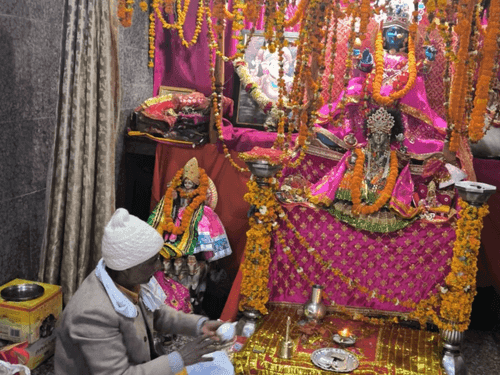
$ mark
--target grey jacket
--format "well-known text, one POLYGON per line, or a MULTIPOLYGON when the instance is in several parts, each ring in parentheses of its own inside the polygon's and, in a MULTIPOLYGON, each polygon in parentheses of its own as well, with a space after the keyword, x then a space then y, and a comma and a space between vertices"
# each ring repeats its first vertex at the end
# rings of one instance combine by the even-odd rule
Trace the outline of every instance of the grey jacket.
MULTIPOLYGON (((103 285, 93 271, 83 282, 64 310, 62 317, 56 330, 55 374, 82 375, 120 374, 127 375, 137 374, 174 375, 169 360, 175 357, 163 355, 151 361, 150 345, 146 327, 146 320, 151 332, 155 331, 163 333, 180 334, 192 336, 198 335, 197 324, 201 316, 180 312, 165 305, 154 313, 146 309, 140 299, 137 307, 140 314, 135 318, 128 318, 116 312, 103 285)), ((174 356, 180 357, 176 352, 174 356)))

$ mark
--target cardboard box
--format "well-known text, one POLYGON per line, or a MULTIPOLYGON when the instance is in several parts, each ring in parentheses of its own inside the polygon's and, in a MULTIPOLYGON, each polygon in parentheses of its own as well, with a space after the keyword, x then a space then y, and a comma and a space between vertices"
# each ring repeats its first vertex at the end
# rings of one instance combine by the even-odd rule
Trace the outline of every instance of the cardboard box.
POLYGON ((46 338, 50 336, 55 327, 55 323, 60 317, 62 310, 62 292, 60 286, 37 282, 19 279, 15 279, 0 287, 0 291, 8 286, 26 283, 35 283, 44 287, 44 294, 39 298, 27 301, 19 302, 6 301, 0 297, 0 339, 16 342, 28 341, 31 345, 40 338, 46 338))
POLYGON ((56 338, 54 332, 48 337, 39 339, 34 343, 29 345, 26 349, 29 355, 28 362, 23 364, 31 369, 37 368, 42 362, 54 355, 55 351, 55 344, 56 338))
POLYGON ((55 349, 55 340, 56 338, 54 332, 48 337, 39 339, 34 343, 28 345, 27 342, 20 343, 16 343, 0 348, 0 359, 3 359, 13 364, 20 364, 26 366, 32 370, 39 366, 44 361, 54 355, 55 349))

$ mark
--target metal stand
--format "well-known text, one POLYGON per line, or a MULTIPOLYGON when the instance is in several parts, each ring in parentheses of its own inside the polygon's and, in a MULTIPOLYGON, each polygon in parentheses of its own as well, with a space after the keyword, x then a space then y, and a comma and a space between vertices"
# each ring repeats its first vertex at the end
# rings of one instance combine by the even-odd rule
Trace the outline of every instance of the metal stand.
POLYGON ((447 375, 467 375, 467 371, 466 366, 462 357, 460 347, 464 337, 464 332, 452 331, 444 330, 440 332, 444 341, 443 348, 443 353, 442 364, 447 375))

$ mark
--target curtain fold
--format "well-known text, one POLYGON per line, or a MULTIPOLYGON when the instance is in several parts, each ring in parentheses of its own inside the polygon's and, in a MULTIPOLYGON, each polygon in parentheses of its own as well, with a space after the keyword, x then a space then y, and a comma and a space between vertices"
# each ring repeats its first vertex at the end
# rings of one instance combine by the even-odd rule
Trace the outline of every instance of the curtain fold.
POLYGON ((46 205, 46 226, 42 248, 39 275, 39 281, 62 285, 65 304, 69 300, 91 269, 95 267, 101 255, 100 243, 104 227, 115 209, 115 151, 120 98, 119 85, 117 24, 113 0, 66 0, 58 112, 53 157, 48 175, 46 205))

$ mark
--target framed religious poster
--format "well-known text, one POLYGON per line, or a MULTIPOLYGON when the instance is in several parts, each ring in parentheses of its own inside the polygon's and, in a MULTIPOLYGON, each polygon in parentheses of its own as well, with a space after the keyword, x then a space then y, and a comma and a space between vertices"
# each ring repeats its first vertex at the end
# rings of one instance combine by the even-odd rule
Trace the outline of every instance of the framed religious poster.
MULTIPOLYGON (((278 52, 270 53, 265 46, 265 38, 262 31, 256 31, 250 40, 242 61, 235 62, 235 92, 234 96, 235 108, 233 120, 234 126, 262 129, 267 125, 273 126, 274 119, 272 110, 278 98, 279 59, 278 52)), ((292 86, 297 54, 297 49, 294 42, 298 37, 298 32, 286 32, 285 37, 289 44, 283 48, 283 63, 286 92, 290 92, 292 86)), ((245 44, 250 34, 250 30, 242 30, 245 44)))
POLYGON ((183 88, 179 87, 165 86, 160 86, 159 89, 158 96, 161 96, 169 94, 187 94, 191 93, 195 91, 194 89, 183 88))

